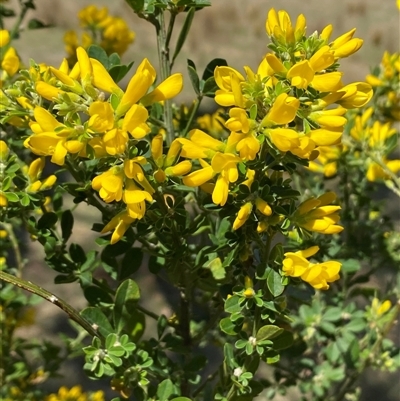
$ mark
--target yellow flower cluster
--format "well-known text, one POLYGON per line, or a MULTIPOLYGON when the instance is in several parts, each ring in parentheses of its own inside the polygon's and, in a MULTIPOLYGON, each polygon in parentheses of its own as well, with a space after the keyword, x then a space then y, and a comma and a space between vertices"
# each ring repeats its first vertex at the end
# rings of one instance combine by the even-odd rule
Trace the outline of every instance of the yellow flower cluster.
POLYGON ((125 53, 128 47, 135 40, 135 33, 130 30, 125 20, 119 17, 110 16, 107 7, 98 8, 94 5, 90 5, 79 11, 78 16, 81 26, 84 30, 81 37, 81 43, 77 33, 73 30, 67 31, 64 36, 65 49, 67 53, 69 62, 71 66, 76 62, 76 49, 81 46, 86 49, 92 44, 96 44, 102 47, 106 52, 109 55, 115 52, 121 55, 125 53))
POLYGON ((55 394, 51 394, 45 398, 45 401, 105 401, 104 393, 102 391, 98 391, 94 393, 90 394, 83 392, 81 386, 77 385, 69 389, 64 386, 60 387, 59 391, 55 394))
POLYGON ((304 281, 308 283, 316 289, 321 290, 327 290, 329 287, 329 283, 333 282, 339 279, 339 272, 341 267, 341 263, 334 261, 328 261, 320 263, 312 263, 306 260, 318 252, 319 248, 317 245, 304 250, 295 252, 288 252, 284 254, 285 258, 283 261, 283 271, 285 275, 293 277, 299 277, 304 281))
POLYGON ((10 40, 11 40, 9 31, 5 30, 0 30, 0 89, 3 87, 5 82, 16 74, 20 67, 20 61, 18 56, 14 47, 10 46, 10 40))
MULTIPOLYGON (((182 179, 188 187, 200 187, 211 194, 214 204, 224 206, 231 193, 234 198, 240 184, 248 186, 251 193, 251 184, 260 178, 249 165, 255 165, 269 155, 277 161, 287 157, 311 160, 318 156, 320 148, 325 149, 329 146, 339 144, 347 120, 344 115, 348 109, 363 107, 371 98, 373 93, 370 84, 357 82, 346 85, 342 83, 342 72, 338 71, 338 61, 356 52, 362 45, 362 39, 353 38, 355 28, 331 42, 332 25, 327 26, 321 33, 305 37, 306 21, 303 15, 299 16, 294 27, 286 12, 271 9, 266 20, 266 31, 272 42, 270 48, 274 51, 265 55, 256 72, 245 66, 245 77, 237 70, 226 66, 216 67, 214 75, 218 88, 215 99, 218 104, 229 108, 229 118, 223 123, 229 134, 226 139, 213 137, 198 129, 191 130, 188 138, 178 139, 182 146, 181 156, 191 160, 197 168, 182 179)), ((238 204, 239 210, 233 228, 239 229, 253 213, 254 205, 258 222, 258 231, 262 233, 267 227, 274 210, 260 194, 252 192, 248 198, 238 204)), ((317 232, 330 233, 339 232, 338 229, 317 229, 317 225, 303 223, 303 227, 317 232)), ((292 219, 298 221, 298 214, 292 219)))
POLYGON ((386 119, 398 121, 400 120, 400 53, 396 53, 390 54, 387 50, 384 54, 379 67, 371 74, 367 75, 366 82, 373 86, 379 100, 377 106, 381 110, 386 119))

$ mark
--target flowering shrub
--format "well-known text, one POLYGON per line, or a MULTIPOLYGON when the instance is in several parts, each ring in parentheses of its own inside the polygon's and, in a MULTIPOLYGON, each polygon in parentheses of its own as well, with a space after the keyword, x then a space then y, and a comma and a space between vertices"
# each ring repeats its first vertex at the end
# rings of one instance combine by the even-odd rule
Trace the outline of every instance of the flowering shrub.
POLYGON ((400 160, 393 158, 398 134, 393 123, 399 120, 399 54, 384 53, 382 64, 363 81, 343 84, 340 60, 357 52, 364 43, 351 31, 334 35, 331 24, 309 36, 303 14, 293 22, 286 11, 268 10, 266 22, 269 50, 255 70, 245 65, 242 73, 216 57, 200 75, 191 59, 187 66, 196 101, 189 107, 171 102, 185 85, 182 74, 171 72, 197 11, 211 4, 204 0, 152 1, 126 0, 136 14, 155 26, 160 60, 159 71, 145 58, 131 73, 133 63, 123 64, 120 57, 135 37, 123 19, 110 16, 106 8, 86 7, 78 15, 85 32, 80 43, 75 33, 66 33, 67 57, 57 66, 21 62, 12 44, 27 9, 34 7, 33 1, 21 1, 21 17, 12 31, 0 30, 1 64, 0 119, 2 126, 0 145, 1 173, 0 204, 2 245, 0 279, 7 283, 1 290, 3 354, 1 397, 7 400, 105 400, 104 392, 112 391, 115 400, 252 400, 262 393, 270 400, 294 386, 304 399, 329 400, 357 399, 360 392, 357 380, 367 367, 393 371, 399 366, 399 348, 388 337, 400 310, 394 267, 399 260, 400 237, 383 203, 372 200, 383 182, 396 196, 400 196, 400 160), (77 338, 64 337, 65 347, 18 338, 17 327, 27 320, 26 308, 42 298, 62 309, 72 321, 77 338), (57 272, 55 283, 79 283, 88 306, 80 311, 36 283, 24 280, 25 259, 20 248, 22 231, 43 246, 47 266, 57 272), (49 394, 41 383, 57 375, 64 359, 79 355, 86 357, 83 369, 90 378, 106 382, 97 393, 84 392, 79 385, 49 394), (84 203, 101 213, 91 216, 99 250, 84 250, 74 232, 74 208, 67 207, 69 199, 76 205, 84 203), (143 307, 143 301, 154 296, 135 282, 139 270, 163 279, 172 312, 164 314, 143 307), (383 266, 392 276, 385 289, 360 284, 369 283, 383 266), (171 57, 170 44, 176 15, 185 14, 185 21, 171 57), (197 116, 203 98, 214 98, 218 110, 214 115, 197 116), (148 320, 156 321, 156 331, 145 332, 148 320), (126 88, 119 83, 125 76, 130 77, 126 88), (36 295, 29 298, 20 287, 36 295))

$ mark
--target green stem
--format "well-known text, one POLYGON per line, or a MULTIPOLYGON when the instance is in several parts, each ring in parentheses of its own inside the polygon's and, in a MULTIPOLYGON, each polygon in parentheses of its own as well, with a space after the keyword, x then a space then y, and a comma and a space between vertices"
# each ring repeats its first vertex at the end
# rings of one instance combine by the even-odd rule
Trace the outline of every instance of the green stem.
POLYGON ((21 253, 17 238, 16 237, 13 228, 12 224, 8 223, 4 223, 2 222, 1 224, 7 232, 8 236, 10 240, 11 244, 15 257, 16 262, 17 274, 16 272, 18 278, 21 278, 24 264, 21 253))
POLYGON ((200 105, 203 98, 203 96, 199 95, 196 100, 191 111, 189 118, 184 130, 182 131, 181 136, 181 137, 185 138, 192 124, 194 119, 196 116, 200 105))
MULTIPOLYGON (((157 20, 158 24, 156 25, 157 43, 159 60, 161 79, 163 81, 171 75, 171 71, 169 57, 169 49, 167 39, 168 39, 165 26, 164 10, 160 10, 157 16, 157 20)), ((173 118, 172 105, 171 100, 164 100, 164 116, 166 128, 166 138, 167 144, 169 147, 175 137, 173 122, 173 118)))
POLYGON ((88 334, 94 337, 97 337, 103 340, 103 336, 93 328, 91 324, 85 319, 80 316, 78 311, 76 310, 70 305, 50 292, 28 281, 19 278, 4 272, 0 270, 0 279, 13 285, 28 291, 41 297, 57 306, 65 312, 66 312, 70 319, 71 319, 81 326, 88 334))
POLYGON ((10 32, 10 41, 14 39, 18 34, 20 29, 20 25, 21 25, 25 17, 27 12, 29 9, 25 3, 20 1, 21 9, 20 13, 17 18, 11 31, 10 32))

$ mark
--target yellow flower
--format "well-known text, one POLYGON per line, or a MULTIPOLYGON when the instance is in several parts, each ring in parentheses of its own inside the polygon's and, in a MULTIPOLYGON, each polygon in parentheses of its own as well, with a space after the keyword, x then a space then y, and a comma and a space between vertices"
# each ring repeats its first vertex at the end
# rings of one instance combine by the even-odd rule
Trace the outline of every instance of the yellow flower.
POLYGON ((308 283, 316 289, 322 290, 326 290, 330 287, 328 283, 338 280, 341 266, 341 263, 334 261, 330 261, 314 264, 309 262, 306 258, 309 258, 318 252, 319 248, 317 245, 304 250, 295 252, 288 252, 284 254, 285 258, 283 261, 283 271, 285 275, 293 277, 299 277, 308 283))
POLYGON ((339 233, 343 230, 343 226, 336 225, 340 218, 338 212, 341 208, 340 206, 330 205, 336 199, 336 195, 332 192, 328 192, 316 198, 311 198, 301 203, 298 207, 292 217, 293 224, 311 231, 317 232, 323 234, 334 234, 339 233))
POLYGON ((285 93, 281 93, 283 94, 278 95, 273 104, 267 115, 263 120, 261 124, 262 126, 279 125, 285 125, 293 121, 300 105, 300 100, 294 97, 289 96, 285 93))
POLYGON ((300 14, 297 19, 296 24, 293 29, 290 18, 286 11, 281 10, 277 13, 275 9, 272 8, 269 12, 267 17, 266 24, 266 30, 268 35, 273 38, 280 43, 284 44, 288 44, 292 45, 303 37, 305 33, 306 24, 306 20, 303 14, 300 14))
POLYGON ((5 192, 0 191, 0 207, 7 207, 8 203, 8 200, 4 193, 5 192))
POLYGON ((341 152, 340 148, 337 146, 322 146, 318 147, 318 151, 319 155, 314 161, 309 161, 308 169, 315 172, 323 173, 325 177, 331 177, 337 174, 337 160, 339 159, 341 152))
POLYGON ((236 230, 243 226, 249 217, 251 213, 253 206, 252 202, 248 202, 241 206, 241 207, 238 212, 233 224, 233 230, 236 230))
POLYGON ((334 53, 335 59, 348 57, 358 51, 361 47, 363 43, 363 39, 353 38, 356 28, 353 29, 342 35, 333 41, 330 45, 331 51, 332 49, 334 53))
POLYGON ((117 116, 125 114, 133 104, 137 103, 141 98, 146 106, 155 102, 167 100, 177 95, 182 90, 183 84, 182 74, 178 73, 172 75, 162 82, 151 92, 145 96, 149 88, 154 82, 156 78, 156 71, 149 61, 146 57, 139 66, 129 82, 126 90, 122 97, 118 106, 115 112, 117 116))
POLYGON ((115 201, 119 201, 122 199, 123 189, 123 180, 124 176, 122 170, 118 167, 114 167, 109 170, 95 177, 92 181, 92 188, 99 192, 99 196, 107 203, 115 201))
MULTIPOLYGON (((387 180, 391 179, 389 172, 384 170, 380 165, 376 163, 371 161, 368 166, 368 168, 366 176, 369 182, 374 182, 380 180, 387 180)), ((382 162, 386 167, 386 169, 395 174, 397 174, 400 170, 400 159, 390 160, 383 159, 382 162)))
POLYGON ((102 229, 101 233, 105 233, 110 231, 114 231, 113 232, 110 242, 112 244, 114 244, 120 240, 130 226, 135 220, 135 219, 130 216, 127 211, 125 211, 120 213, 113 217, 109 223, 102 229))
POLYGON ((105 401, 104 394, 101 390, 91 394, 83 392, 81 386, 77 385, 69 389, 65 386, 60 387, 58 392, 55 394, 50 394, 49 396, 45 397, 44 401, 105 401))
POLYGON ((5 161, 7 158, 9 154, 9 149, 6 143, 2 140, 0 140, 0 161, 5 161))
POLYGON ((378 298, 374 297, 372 301, 371 308, 371 310, 375 316, 379 316, 378 317, 384 314, 390 309, 392 305, 390 301, 389 300, 383 301, 385 302, 380 302, 378 298))
POLYGON ((216 103, 222 106, 226 107, 233 106, 237 106, 241 108, 245 108, 245 101, 244 97, 242 93, 241 83, 245 81, 244 77, 239 72, 234 69, 230 67, 225 66, 215 67, 214 76, 217 85, 220 89, 217 90, 215 94, 215 99, 216 103))
POLYGON ((0 48, 6 46, 10 41, 10 35, 8 30, 0 30, 0 48))
POLYGON ((10 77, 14 76, 18 70, 20 66, 20 61, 15 49, 11 46, 5 53, 2 57, 1 67, 8 75, 10 77))

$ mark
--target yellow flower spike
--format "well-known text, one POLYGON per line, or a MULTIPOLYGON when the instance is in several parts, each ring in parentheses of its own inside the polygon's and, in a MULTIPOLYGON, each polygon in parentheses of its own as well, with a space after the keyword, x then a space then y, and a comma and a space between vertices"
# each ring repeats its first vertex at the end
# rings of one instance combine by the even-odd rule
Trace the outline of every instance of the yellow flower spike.
POLYGON ((182 176, 187 174, 191 171, 192 165, 192 163, 188 160, 186 160, 179 163, 174 166, 168 167, 165 170, 165 174, 168 176, 182 176))
POLYGON ((3 57, 3 59, 1 65, 2 69, 7 72, 8 76, 12 77, 13 76, 15 75, 18 70, 20 66, 20 62, 15 49, 11 46, 6 52, 3 57))
POLYGON ((266 216, 270 216, 272 214, 272 210, 268 203, 262 199, 258 197, 255 202, 256 207, 260 212, 266 216))
POLYGON ((90 117, 88 124, 89 128, 97 133, 101 133, 110 130, 114 127, 114 113, 111 104, 107 102, 97 101, 91 103, 88 110, 90 117))
POLYGON ((248 219, 252 211, 253 206, 251 202, 248 202, 241 206, 233 223, 233 230, 236 230, 243 226, 248 219))
POLYGON ((274 103, 268 113, 266 117, 262 120, 261 126, 266 126, 271 125, 271 123, 278 125, 284 125, 294 120, 299 107, 300 103, 299 99, 289 96, 285 93, 281 93, 275 100, 274 103))
POLYGON ((2 140, 0 140, 0 161, 5 161, 7 158, 9 154, 9 149, 6 143, 2 140))
POLYGON ((181 73, 177 73, 170 76, 162 82, 151 92, 145 96, 141 99, 141 103, 145 106, 147 106, 157 102, 165 101, 174 97, 180 93, 183 87, 183 77, 181 73))
POLYGON ((126 112, 131 106, 139 101, 147 92, 150 87, 153 83, 156 77, 156 73, 154 68, 146 57, 139 66, 129 82, 126 90, 122 97, 120 102, 116 110, 116 115, 120 116, 126 113, 126 112))
POLYGON ((5 30, 0 30, 0 47, 4 47, 5 46, 10 42, 10 36, 9 31, 5 30))
POLYGON ((39 95, 46 99, 50 101, 53 101, 59 97, 59 95, 63 94, 66 92, 49 84, 43 81, 39 81, 36 85, 36 90, 39 95))
POLYGON ((8 205, 8 200, 6 196, 5 197, 4 192, 0 191, 0 207, 7 207, 8 205))
POLYGON ((150 193, 144 190, 143 190, 137 186, 135 184, 132 180, 128 180, 127 183, 126 187, 123 193, 123 200, 127 205, 129 204, 138 203, 142 202, 146 200, 150 202, 154 201, 150 193))
POLYGON ((140 139, 146 136, 150 131, 150 127, 146 123, 148 116, 148 112, 146 108, 141 105, 133 104, 124 117, 122 125, 122 129, 129 132, 134 139, 140 139))
POLYGON ((250 128, 249 120, 246 111, 240 108, 235 107, 230 109, 229 114, 230 118, 225 122, 225 126, 231 131, 240 131, 244 133, 248 132, 250 128))
POLYGON ((45 165, 45 159, 43 158, 38 158, 36 159, 30 163, 28 170, 28 176, 30 181, 33 182, 39 179, 45 165))

